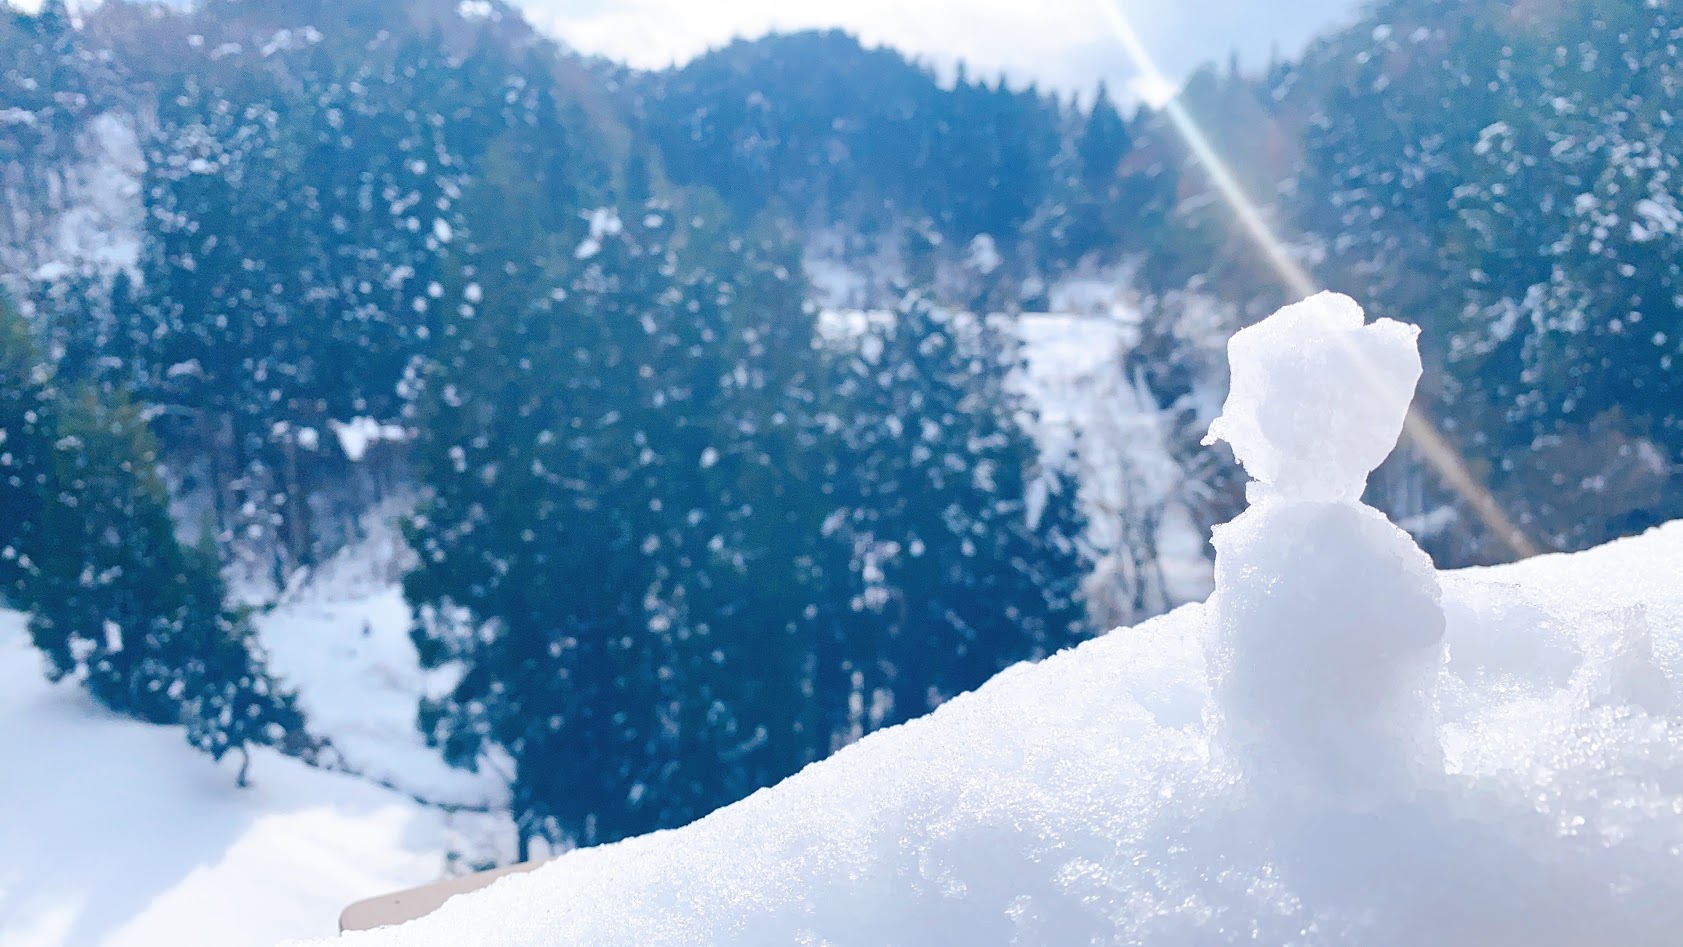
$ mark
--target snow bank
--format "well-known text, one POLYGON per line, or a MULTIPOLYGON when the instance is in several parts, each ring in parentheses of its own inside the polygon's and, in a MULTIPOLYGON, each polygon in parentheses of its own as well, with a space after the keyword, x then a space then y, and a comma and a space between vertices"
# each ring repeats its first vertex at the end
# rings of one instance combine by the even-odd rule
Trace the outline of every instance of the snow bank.
POLYGON ((1359 309, 1341 297, 1318 297, 1234 339, 1235 395, 1218 430, 1265 482, 1252 508, 1220 534, 1214 598, 1030 666, 1019 666, 921 720, 877 734, 777 786, 684 829, 574 853, 531 875, 510 878, 410 926, 347 938, 349 945, 776 944, 1641 944, 1674 943, 1683 924, 1683 589, 1683 524, 1573 557, 1553 557, 1497 569, 1436 574, 1407 536, 1357 501, 1360 483, 1395 440, 1418 369, 1408 328, 1387 322, 1362 329, 1359 309))

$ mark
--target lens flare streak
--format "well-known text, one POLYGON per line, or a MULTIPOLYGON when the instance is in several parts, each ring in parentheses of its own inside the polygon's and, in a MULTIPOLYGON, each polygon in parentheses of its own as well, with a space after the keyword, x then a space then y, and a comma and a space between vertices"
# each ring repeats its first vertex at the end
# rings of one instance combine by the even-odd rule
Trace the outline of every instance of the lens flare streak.
MULTIPOLYGON (((1159 106, 1247 233, 1289 291, 1299 297, 1311 296, 1322 288, 1291 254, 1242 187, 1232 171, 1176 96, 1166 96, 1159 106)), ((1468 503, 1488 529, 1510 548, 1516 559, 1528 558, 1541 552, 1522 529, 1512 522, 1491 493, 1473 477, 1462 457, 1421 411, 1411 407, 1404 426, 1404 435, 1445 484, 1468 503)), ((1148 90, 1171 90, 1175 87, 1164 75, 1115 0, 1094 0, 1095 6, 1141 74, 1141 88, 1148 90)))

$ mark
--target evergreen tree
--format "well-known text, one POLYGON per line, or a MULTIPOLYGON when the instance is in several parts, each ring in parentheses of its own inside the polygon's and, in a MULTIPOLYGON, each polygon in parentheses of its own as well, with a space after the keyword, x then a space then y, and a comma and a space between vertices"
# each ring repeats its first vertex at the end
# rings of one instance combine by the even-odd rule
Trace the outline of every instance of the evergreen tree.
POLYGON ((183 628, 176 632, 188 641, 187 656, 174 670, 181 702, 178 720, 185 725, 188 743, 219 761, 232 752, 242 757, 236 785, 247 786, 251 746, 274 746, 306 755, 315 748, 294 695, 269 676, 266 660, 247 610, 221 605, 227 594, 217 571, 218 559, 211 537, 206 536, 187 556, 189 582, 196 586, 188 599, 197 606, 183 616, 183 628))
POLYGON ((961 63, 955 87, 944 90, 933 72, 886 48, 868 49, 841 31, 809 31, 732 44, 670 72, 644 77, 636 83, 645 132, 660 149, 666 172, 674 183, 709 187, 723 196, 740 225, 779 203, 793 210, 798 226, 842 223, 869 235, 930 221, 936 233, 961 245, 979 233, 1010 235, 1029 220, 1051 190, 1050 162, 1062 146, 1061 117, 1055 100, 1032 89, 1014 92, 1002 83, 972 82, 961 63))
POLYGON ((413 50, 375 49, 357 64, 327 64, 308 76, 316 92, 301 100, 255 70, 230 88, 187 77, 171 98, 166 135, 150 155, 148 191, 150 229, 139 304, 124 310, 124 357, 145 398, 166 408, 164 435, 175 454, 209 459, 211 470, 195 472, 212 484, 219 525, 228 537, 259 538, 281 551, 285 567, 313 562, 310 474, 327 464, 307 458, 334 425, 362 416, 390 423, 400 412, 399 380, 452 300, 441 299, 441 263, 461 222, 453 201, 460 196, 463 172, 442 131, 417 111, 400 67, 423 68, 430 62, 413 50))
POLYGON ((1118 166, 1130 147, 1130 140, 1125 123, 1109 97, 1107 86, 1101 82, 1092 108, 1077 145, 1083 179, 1090 191, 1100 197, 1108 194, 1118 175, 1118 166))
MULTIPOLYGON (((410 530, 421 561, 404 586, 420 618, 415 637, 428 664, 460 662, 465 673, 450 696, 422 707, 422 726, 454 762, 470 765, 493 743, 514 759, 513 792, 522 835, 589 844, 686 822, 793 772, 827 744, 804 696, 820 607, 817 543, 824 511, 813 501, 815 464, 802 464, 800 423, 813 374, 790 260, 768 259, 717 232, 723 208, 694 195, 679 207, 652 206, 628 222, 603 209, 571 262, 545 279, 516 260, 544 257, 544 251, 474 264, 486 302, 459 342, 427 375, 417 464, 432 495, 410 530)), ((505 233, 543 233, 517 219, 525 203, 514 201, 505 233)))
POLYGON ((48 488, 52 449, 46 432, 50 371, 38 358, 26 322, 0 297, 0 538, 0 596, 14 607, 22 601, 34 564, 27 553, 38 547, 44 499, 48 488))
POLYGON ((50 407, 51 466, 37 524, 18 541, 29 563, 15 603, 30 613, 30 637, 47 658, 51 678, 77 677, 101 703, 120 713, 156 724, 186 723, 189 741, 215 758, 256 745, 303 744, 302 718, 289 694, 270 681, 247 618, 224 605, 225 593, 213 552, 184 546, 176 537, 165 491, 155 472, 156 448, 140 411, 117 394, 84 387, 66 394, 50 407))
MULTIPOLYGON (((309 16, 330 33, 212 56, 198 68, 160 71, 160 132, 149 148, 146 187, 147 231, 135 304, 117 306, 118 342, 110 347, 137 395, 159 409, 158 432, 186 487, 213 500, 224 553, 244 559, 250 572, 271 566, 277 585, 333 548, 335 524, 315 523, 315 499, 367 483, 365 503, 386 498, 360 452, 335 450, 331 432, 358 418, 390 428, 400 422, 410 390, 407 376, 477 304, 464 293, 460 242, 478 205, 462 198, 501 159, 539 186, 529 191, 544 228, 559 234, 578 231, 578 208, 591 206, 593 190, 611 177, 599 149, 578 145, 597 125, 563 84, 558 55, 547 43, 511 48, 505 37, 483 30, 454 51, 442 32, 414 27, 390 4, 368 2, 350 10, 310 3, 284 16, 309 16)), ((214 25, 219 8, 191 14, 214 25)))
POLYGON ((1455 338, 1458 366, 1468 379, 1491 380, 1500 414, 1491 429, 1507 428, 1507 444, 1563 465, 1555 444, 1585 445, 1599 428, 1613 433, 1613 442, 1598 444, 1605 468, 1576 477, 1537 509, 1559 545, 1578 546, 1655 525, 1683 512, 1665 489, 1655 498, 1648 487, 1621 496, 1620 458, 1647 453, 1650 485, 1665 466, 1683 460, 1683 411, 1679 411, 1676 363, 1683 355, 1683 267, 1672 248, 1683 225, 1676 189, 1683 138, 1673 118, 1683 106, 1674 38, 1683 24, 1674 8, 1579 0, 1562 6, 1544 34, 1505 46, 1497 63, 1499 104, 1470 150, 1465 183, 1457 190, 1457 240, 1475 275, 1455 338), (1593 508, 1606 525, 1583 521, 1580 511, 1593 508))
POLYGON ((855 556, 855 624, 848 637, 855 733, 913 718, 984 681, 1011 663, 1047 655, 1080 640, 1085 629, 1077 593, 1082 569, 1075 541, 1081 530, 1072 487, 1053 477, 1040 482, 1034 444, 1021 425, 1021 404, 1006 386, 1012 351, 998 326, 940 308, 914 295, 896 312, 893 324, 865 337, 858 348, 833 352, 833 399, 825 403, 830 430, 846 445, 831 473, 836 479, 838 509, 827 528, 850 543, 855 556))

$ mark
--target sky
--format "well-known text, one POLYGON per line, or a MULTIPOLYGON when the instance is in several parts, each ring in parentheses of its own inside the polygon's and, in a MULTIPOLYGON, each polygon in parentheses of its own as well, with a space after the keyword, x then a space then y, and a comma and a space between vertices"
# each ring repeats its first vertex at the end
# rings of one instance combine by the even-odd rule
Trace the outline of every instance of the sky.
MULTIPOLYGON (((771 31, 826 27, 844 28, 871 45, 890 45, 926 62, 948 77, 957 61, 964 60, 973 76, 1005 75, 1016 85, 1031 81, 1088 98, 1102 79, 1121 100, 1159 103, 1201 62, 1224 63, 1234 51, 1247 71, 1263 68, 1274 51, 1294 57, 1313 36, 1353 16, 1360 0, 509 0, 541 29, 582 52, 652 69, 680 63, 738 37, 754 38, 771 31), (1120 40, 1109 5, 1156 63, 1158 75, 1146 76, 1120 40)), ((41 0, 0 0, 29 11, 41 0)), ((100 0, 73 0, 72 7, 91 6, 100 0)))
POLYGON ((739 36, 754 37, 770 31, 819 27, 843 27, 871 45, 892 45, 948 73, 961 58, 973 76, 1005 73, 1015 84, 1030 81, 1089 97, 1101 78, 1125 98, 1162 99, 1162 82, 1144 82, 1101 5, 1113 3, 1170 83, 1178 82, 1203 61, 1223 62, 1237 49, 1243 69, 1263 68, 1275 47, 1286 57, 1298 53, 1313 35, 1354 15, 1356 0, 680 0, 513 0, 536 25, 579 50, 650 69, 680 63, 739 36))

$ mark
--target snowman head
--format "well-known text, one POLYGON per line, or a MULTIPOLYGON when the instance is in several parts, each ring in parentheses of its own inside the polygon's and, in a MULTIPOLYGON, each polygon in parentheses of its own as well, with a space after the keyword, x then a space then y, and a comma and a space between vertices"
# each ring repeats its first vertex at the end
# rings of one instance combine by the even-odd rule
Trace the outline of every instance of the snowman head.
POLYGON ((1418 328, 1384 318, 1366 326, 1361 306, 1345 295, 1322 292, 1237 333, 1228 344, 1233 379, 1223 413, 1212 425, 1205 443, 1228 441, 1240 463, 1267 494, 1285 498, 1326 501, 1359 501, 1368 476, 1393 450, 1402 431, 1422 368, 1417 346, 1418 328))

